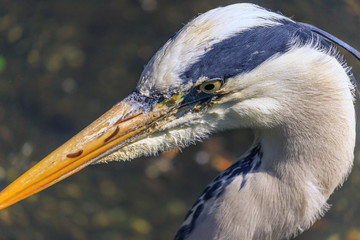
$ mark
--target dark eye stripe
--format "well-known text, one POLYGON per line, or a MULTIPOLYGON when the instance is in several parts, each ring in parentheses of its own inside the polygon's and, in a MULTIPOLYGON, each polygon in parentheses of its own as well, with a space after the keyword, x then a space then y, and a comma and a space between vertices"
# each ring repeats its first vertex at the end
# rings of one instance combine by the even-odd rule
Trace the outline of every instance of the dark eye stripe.
MULTIPOLYGON (((309 29, 294 22, 286 20, 282 20, 280 25, 264 27, 255 27, 231 37, 213 45, 209 51, 199 58, 199 60, 186 69, 180 76, 184 82, 190 81, 195 82, 201 77, 205 77, 210 79, 220 77, 225 79, 239 74, 245 72, 249 72, 274 55, 278 53, 283 53, 289 50, 295 38, 297 43, 305 44, 314 39, 314 33, 309 29)), ((329 45, 325 41, 321 41, 321 47, 325 49, 329 49, 329 45)))

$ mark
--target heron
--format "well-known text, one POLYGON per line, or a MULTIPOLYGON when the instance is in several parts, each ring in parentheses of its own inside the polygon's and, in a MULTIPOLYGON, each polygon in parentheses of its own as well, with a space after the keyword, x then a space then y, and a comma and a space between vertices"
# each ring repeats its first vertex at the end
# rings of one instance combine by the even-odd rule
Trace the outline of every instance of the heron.
POLYGON ((0 209, 5 208, 62 180, 91 164, 120 160, 130 160, 141 156, 152 155, 168 149, 185 147, 207 137, 212 133, 228 129, 250 128, 256 133, 252 146, 231 166, 214 179, 206 188, 188 212, 183 223, 175 235, 175 240, 215 239, 268 240, 289 239, 307 229, 328 210, 327 200, 336 188, 344 182, 353 165, 355 140, 355 113, 354 104, 358 90, 354 76, 343 58, 336 49, 336 45, 342 47, 360 60, 360 53, 349 45, 332 35, 312 25, 297 22, 283 15, 253 4, 239 3, 211 10, 193 19, 169 39, 144 68, 135 90, 90 125, 47 156, 13 182, 0 193, 0 209))

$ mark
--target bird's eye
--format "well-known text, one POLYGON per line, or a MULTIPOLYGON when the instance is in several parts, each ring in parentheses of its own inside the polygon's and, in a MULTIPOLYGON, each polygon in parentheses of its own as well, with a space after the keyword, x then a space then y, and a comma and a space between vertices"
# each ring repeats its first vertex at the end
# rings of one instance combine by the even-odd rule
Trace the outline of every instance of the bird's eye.
POLYGON ((199 87, 199 90, 205 93, 210 94, 211 94, 217 91, 221 88, 222 84, 222 80, 213 80, 202 83, 199 87))

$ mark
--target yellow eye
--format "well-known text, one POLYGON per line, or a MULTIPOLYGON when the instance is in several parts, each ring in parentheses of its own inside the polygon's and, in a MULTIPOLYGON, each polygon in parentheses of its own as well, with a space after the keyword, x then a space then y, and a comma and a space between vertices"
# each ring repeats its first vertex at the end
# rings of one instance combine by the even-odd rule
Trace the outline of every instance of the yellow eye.
POLYGON ((202 92, 209 94, 211 94, 217 91, 221 88, 222 84, 222 80, 213 80, 211 81, 205 82, 200 85, 199 88, 202 92))

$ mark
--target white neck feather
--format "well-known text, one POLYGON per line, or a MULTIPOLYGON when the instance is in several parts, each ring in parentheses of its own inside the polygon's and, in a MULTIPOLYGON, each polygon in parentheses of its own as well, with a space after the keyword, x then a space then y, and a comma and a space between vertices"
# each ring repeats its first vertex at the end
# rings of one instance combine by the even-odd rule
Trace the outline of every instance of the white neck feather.
POLYGON ((232 120, 236 119, 244 125, 254 128, 256 133, 256 142, 260 143, 263 154, 259 171, 249 174, 245 185, 240 191, 241 177, 231 183, 221 198, 209 201, 208 205, 212 212, 201 222, 188 239, 196 239, 200 234, 208 233, 207 239, 275 240, 288 238, 306 229, 328 209, 326 202, 330 195, 344 180, 351 169, 355 142, 355 116, 350 82, 345 70, 335 58, 308 48, 311 53, 304 51, 290 51, 286 57, 282 56, 260 66, 253 75, 242 76, 247 80, 236 79, 237 82, 243 82, 249 86, 239 86, 240 92, 245 100, 228 108, 226 115, 231 115, 232 120), (254 93, 251 89, 266 89, 254 93), (224 221, 224 216, 233 221, 224 221), (204 230, 212 225, 212 230, 204 230), (294 64, 288 59, 294 59, 294 64), (260 109, 255 109, 260 104, 260 109))

